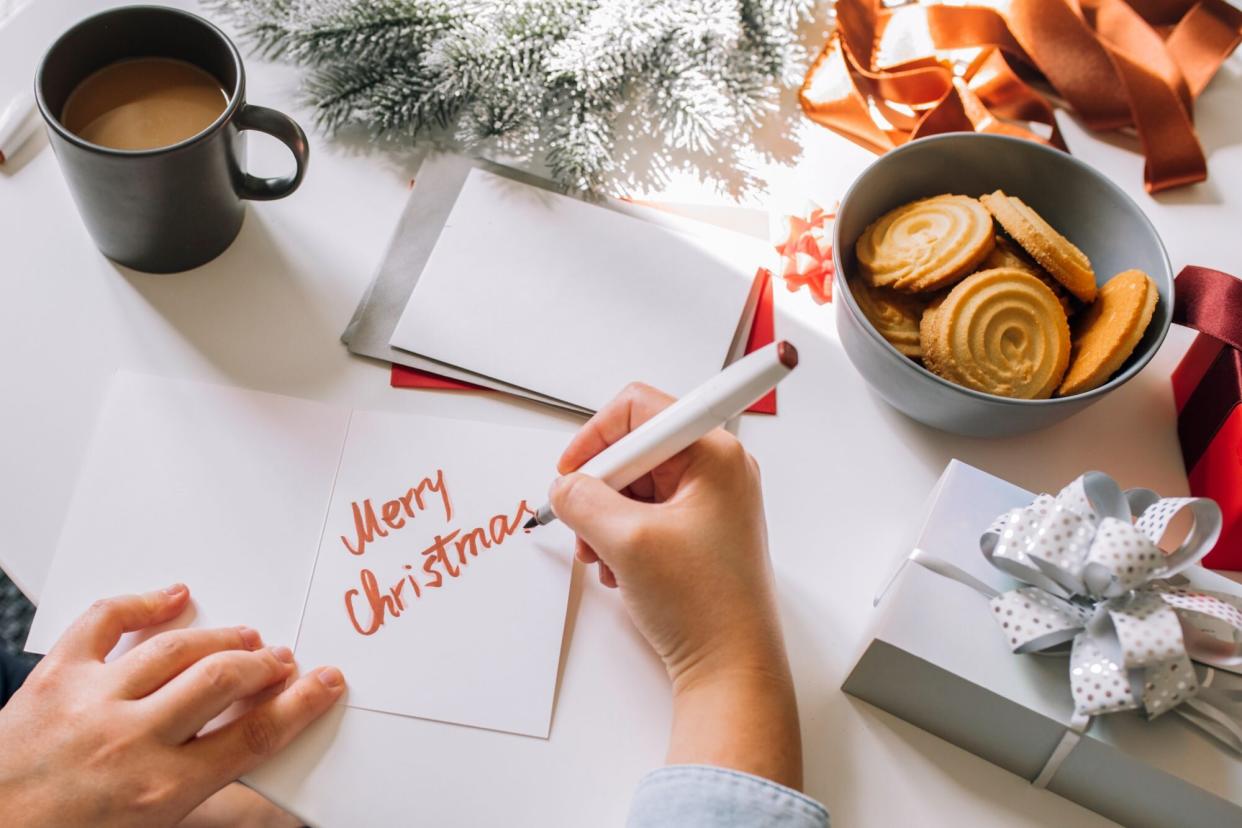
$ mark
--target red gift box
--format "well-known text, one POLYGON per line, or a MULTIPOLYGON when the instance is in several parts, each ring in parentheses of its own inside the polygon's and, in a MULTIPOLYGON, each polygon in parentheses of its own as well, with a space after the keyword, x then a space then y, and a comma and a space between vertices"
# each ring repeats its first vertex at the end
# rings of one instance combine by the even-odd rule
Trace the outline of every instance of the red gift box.
POLYGON ((1175 321, 1201 332, 1171 376, 1178 413, 1178 433, 1192 495, 1214 499, 1220 506, 1224 519, 1221 537, 1213 551, 1202 560, 1206 567, 1242 571, 1242 386, 1242 281, 1222 272, 1193 266, 1184 268, 1175 280, 1175 321))

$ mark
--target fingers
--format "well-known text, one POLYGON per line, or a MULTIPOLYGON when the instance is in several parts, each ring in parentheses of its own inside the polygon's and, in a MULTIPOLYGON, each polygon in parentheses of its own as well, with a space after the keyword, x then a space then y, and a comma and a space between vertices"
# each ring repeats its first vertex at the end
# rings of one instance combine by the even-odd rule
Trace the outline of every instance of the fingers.
POLYGON ((614 588, 618 585, 615 575, 610 567, 600 559, 593 549, 579 537, 576 541, 575 555, 578 560, 587 565, 599 563, 598 578, 605 587, 614 588))
POLYGON ((616 397, 606 404, 574 435, 558 462, 558 471, 563 475, 579 468, 587 461, 674 402, 676 398, 638 382, 628 386, 616 397))
POLYGON ((158 634, 134 648, 108 667, 120 674, 121 697, 133 699, 145 697, 161 687, 188 668, 213 653, 230 650, 255 651, 263 645, 258 631, 245 627, 172 630, 158 634))
POLYGON ((634 501, 615 491, 598 479, 575 473, 559 478, 553 483, 549 496, 554 513, 598 556, 603 557, 610 550, 624 547, 635 531, 649 519, 652 506, 634 501))
POLYGON ((293 669, 293 654, 287 647, 277 647, 251 652, 233 650, 212 654, 194 664, 141 703, 148 705, 156 722, 155 729, 162 739, 171 744, 181 744, 195 735, 211 720, 237 701, 251 696, 289 677, 293 669))
POLYGON ((645 502, 651 502, 655 496, 655 491, 651 474, 644 474, 643 476, 634 481, 623 489, 622 493, 634 499, 645 502))
POLYGON ((717 428, 708 433, 686 451, 694 453, 690 462, 705 475, 714 478, 723 476, 733 480, 747 474, 753 474, 757 479, 759 467, 738 439, 722 428, 717 428))
POLYGON ((576 538, 575 553, 577 559, 583 563, 588 565, 596 562, 599 560, 598 556, 590 546, 580 538, 576 538))
POLYGON ((184 584, 175 584, 165 589, 137 595, 126 595, 98 601, 79 617, 53 648, 53 653, 68 654, 102 661, 116 645, 123 634, 157 625, 173 619, 183 611, 189 599, 189 590, 184 584))
POLYGON ((231 780, 250 771, 286 745, 299 733, 328 710, 343 694, 345 687, 341 672, 333 667, 324 667, 304 675, 280 693, 232 723, 198 740, 190 747, 207 767, 223 775, 222 781, 231 780))

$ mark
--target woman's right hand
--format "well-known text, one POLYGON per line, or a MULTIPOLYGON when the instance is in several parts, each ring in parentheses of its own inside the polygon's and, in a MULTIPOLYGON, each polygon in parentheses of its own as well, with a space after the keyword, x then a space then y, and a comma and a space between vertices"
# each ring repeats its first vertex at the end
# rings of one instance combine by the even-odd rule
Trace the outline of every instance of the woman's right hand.
POLYGON ((675 718, 668 762, 715 764, 755 773, 796 788, 801 784, 800 738, 793 687, 783 643, 768 552, 758 465, 733 436, 718 428, 618 494, 598 480, 572 471, 672 403, 673 397, 635 383, 599 411, 571 440, 557 466, 562 473, 549 492, 553 510, 577 535, 577 555, 584 563, 598 563, 601 583, 618 588, 633 622, 663 661, 673 685, 675 718))

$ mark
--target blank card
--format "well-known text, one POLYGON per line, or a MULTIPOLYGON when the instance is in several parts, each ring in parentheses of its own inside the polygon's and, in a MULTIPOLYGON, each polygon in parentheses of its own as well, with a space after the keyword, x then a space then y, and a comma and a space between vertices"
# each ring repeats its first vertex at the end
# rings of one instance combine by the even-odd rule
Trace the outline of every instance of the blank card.
MULTIPOLYGON (((261 631, 269 643, 293 646, 349 421, 349 410, 312 401, 194 382, 120 371, 110 385, 64 523, 26 647, 42 654, 95 598, 158 589, 181 580, 191 587, 194 606, 186 622, 205 627, 249 625, 261 631)), ((136 636, 127 636, 120 649, 133 645, 136 636)))
POLYGON ((754 273, 769 251, 762 242, 733 234, 692 235, 671 230, 625 215, 476 169, 471 171, 392 336, 391 345, 595 411, 629 381, 640 380, 679 396, 722 369, 745 308, 754 273))

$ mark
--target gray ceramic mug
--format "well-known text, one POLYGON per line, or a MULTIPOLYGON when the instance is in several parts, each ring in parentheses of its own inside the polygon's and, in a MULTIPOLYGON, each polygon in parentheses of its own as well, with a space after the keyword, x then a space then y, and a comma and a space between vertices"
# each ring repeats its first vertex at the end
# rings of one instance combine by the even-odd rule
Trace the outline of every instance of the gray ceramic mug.
POLYGON ((85 19, 66 31, 47 51, 36 76, 35 95, 54 150, 84 222, 101 251, 115 262, 146 272, 175 272, 201 265, 221 254, 237 236, 243 223, 245 200, 268 200, 286 197, 297 189, 305 174, 309 153, 305 134, 293 120, 280 112, 246 103, 244 66, 237 48, 221 30, 202 18, 180 10, 153 6, 129 6, 106 11, 85 19), (227 94, 227 105, 218 118, 203 131, 177 144, 147 150, 120 150, 96 145, 71 132, 60 121, 67 99, 80 82, 96 71, 118 61, 138 57, 164 57, 187 61, 214 76, 227 94), (290 149, 296 164, 293 174, 277 178, 258 178, 244 172, 247 130, 257 130, 274 136, 290 149))

